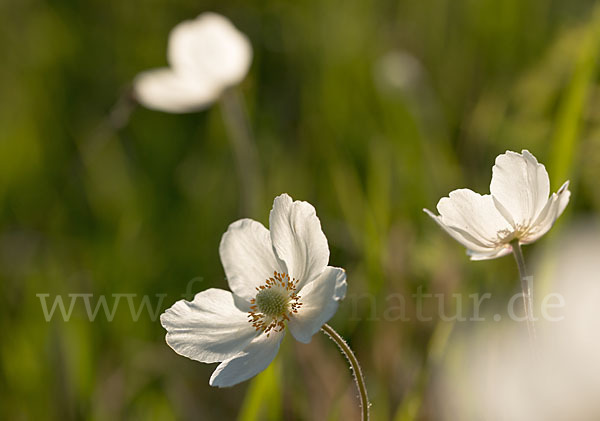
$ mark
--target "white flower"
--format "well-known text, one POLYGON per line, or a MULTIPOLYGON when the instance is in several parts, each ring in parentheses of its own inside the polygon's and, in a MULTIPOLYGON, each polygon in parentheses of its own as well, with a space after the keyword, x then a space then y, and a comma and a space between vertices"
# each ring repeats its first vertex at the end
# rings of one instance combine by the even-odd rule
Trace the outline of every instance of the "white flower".
POLYGON ((560 189, 549 197, 549 178, 544 165, 539 163, 529 151, 523 149, 522 154, 510 151, 498 156, 495 162, 490 189, 491 194, 481 195, 468 189, 456 189, 437 203, 438 217, 425 208, 424 211, 455 239, 465 246, 472 260, 484 260, 504 256, 512 251, 511 241, 518 240, 520 244, 528 244, 537 240, 549 230, 568 204, 570 194, 567 180, 560 189))
POLYGON ((178 113, 196 111, 209 105, 217 99, 226 88, 237 84, 243 80, 247 73, 252 59, 252 47, 247 37, 235 28, 227 18, 215 13, 208 12, 200 15, 194 20, 185 21, 177 25, 170 33, 168 47, 168 60, 170 67, 150 70, 139 74, 134 81, 135 97, 140 103, 149 108, 172 113, 178 113))
POLYGON ((179 354, 204 363, 221 362, 212 375, 210 381, 211 386, 228 387, 249 379, 266 368, 276 356, 286 325, 298 342, 309 343, 313 335, 335 314, 340 300, 344 298, 346 290, 346 275, 344 269, 328 266, 329 254, 328 244, 313 206, 306 202, 294 201, 286 193, 275 198, 270 215, 270 232, 260 223, 250 219, 243 219, 231 224, 222 238, 219 251, 231 292, 219 289, 209 289, 197 294, 192 302, 181 300, 161 315, 161 323, 167 331, 166 342, 179 354))

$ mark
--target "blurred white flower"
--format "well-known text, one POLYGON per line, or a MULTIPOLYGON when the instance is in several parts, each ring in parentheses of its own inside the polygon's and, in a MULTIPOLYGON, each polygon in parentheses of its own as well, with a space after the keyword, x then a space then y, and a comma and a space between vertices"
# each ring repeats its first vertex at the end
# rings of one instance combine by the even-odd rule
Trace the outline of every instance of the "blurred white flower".
POLYGON ((520 244, 528 244, 537 240, 549 230, 568 204, 570 193, 567 180, 558 191, 549 197, 550 188, 548 175, 544 166, 527 150, 523 150, 521 154, 510 151, 498 156, 495 162, 490 189, 491 194, 481 195, 468 189, 453 190, 448 196, 441 199, 437 204, 438 216, 426 209, 423 210, 455 239, 465 246, 472 260, 480 260, 491 259, 509 254, 512 250, 511 241, 518 240, 520 244))
POLYGON ((198 293, 192 302, 181 300, 161 315, 161 323, 167 331, 166 342, 179 354, 204 363, 221 362, 212 375, 210 381, 211 386, 228 387, 249 379, 266 368, 276 356, 286 325, 298 342, 309 343, 313 335, 335 314, 340 300, 344 298, 346 290, 346 275, 343 269, 328 266, 329 254, 328 244, 313 206, 306 202, 294 201, 286 193, 275 198, 270 215, 270 232, 259 222, 249 219, 243 219, 231 224, 222 238, 219 251, 231 292, 219 289, 211 289, 198 293))
POLYGON ((395 90, 409 90, 419 83, 423 75, 423 66, 416 57, 404 51, 396 50, 392 50, 380 57, 375 64, 375 80, 378 86, 382 91, 395 90))
POLYGON ((177 113, 196 111, 209 105, 217 99, 226 88, 237 84, 243 80, 247 73, 252 59, 252 47, 247 37, 235 28, 227 18, 215 13, 208 12, 200 15, 195 19, 181 22, 170 33, 168 47, 168 60, 170 67, 150 70, 140 73, 134 80, 135 97, 143 105, 149 108, 166 112, 177 113))
POLYGON ((537 420, 553 421, 576 420, 600 420, 600 401, 597 396, 600 389, 600 338, 598 334, 600 326, 600 238, 600 227, 586 219, 579 228, 567 230, 554 249, 545 258, 536 272, 545 274, 538 279, 550 291, 540 302, 538 308, 538 344, 541 351, 539 360, 532 360, 531 351, 518 324, 492 321, 471 326, 471 331, 461 330, 460 350, 469 349, 464 357, 452 349, 439 377, 444 403, 453 402, 444 409, 447 420, 509 420, 514 421, 537 420))

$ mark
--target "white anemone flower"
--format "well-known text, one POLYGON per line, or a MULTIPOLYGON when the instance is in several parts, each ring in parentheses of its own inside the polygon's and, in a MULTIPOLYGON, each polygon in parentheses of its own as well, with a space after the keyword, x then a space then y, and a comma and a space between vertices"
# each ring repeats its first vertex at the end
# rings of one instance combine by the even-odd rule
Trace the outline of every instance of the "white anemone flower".
POLYGON ((221 362, 210 378, 210 385, 221 387, 233 386, 254 376, 266 368, 276 356, 287 326, 295 339, 306 344, 335 313, 346 292, 346 275, 344 269, 328 266, 329 252, 328 244, 313 206, 306 202, 292 200, 286 193, 275 198, 270 215, 270 231, 257 221, 245 218, 232 223, 222 238, 220 245, 220 256, 231 292, 220 289, 208 289, 197 294, 192 302, 180 300, 160 316, 161 324, 167 331, 166 342, 178 354, 203 363, 221 362))
POLYGON ((208 12, 200 15, 195 19, 182 22, 171 31, 168 44, 168 60, 170 67, 154 69, 140 73, 134 80, 135 97, 140 103, 148 108, 171 113, 180 113, 196 111, 206 107, 218 99, 225 89, 241 82, 248 72, 252 58, 252 47, 247 37, 242 33, 225 17, 215 13, 208 12))
POLYGON ((491 194, 481 195, 468 189, 453 190, 448 196, 441 199, 437 204, 438 216, 426 209, 423 210, 455 239, 466 247, 471 260, 483 260, 496 258, 513 252, 511 242, 516 240, 521 244, 533 243, 548 231, 567 206, 570 196, 567 180, 558 191, 549 196, 550 188, 549 178, 546 170, 529 151, 523 150, 521 154, 510 151, 496 157, 490 188, 491 194))

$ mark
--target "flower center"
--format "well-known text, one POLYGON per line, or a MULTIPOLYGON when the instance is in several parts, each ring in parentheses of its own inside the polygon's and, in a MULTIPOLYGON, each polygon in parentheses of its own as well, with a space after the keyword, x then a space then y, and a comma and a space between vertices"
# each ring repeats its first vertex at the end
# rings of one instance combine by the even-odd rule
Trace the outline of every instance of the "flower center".
POLYGON ((528 232, 528 227, 518 224, 510 229, 500 230, 497 235, 498 240, 496 241, 500 244, 504 244, 508 243, 514 239, 519 239, 523 237, 528 232))
POLYGON ((258 311, 268 316, 276 316, 286 312, 289 301, 289 297, 283 288, 270 288, 259 291, 256 296, 255 301, 258 311))
POLYGON ((275 271, 272 277, 266 280, 265 284, 256 288, 257 292, 255 298, 251 300, 250 312, 248 313, 249 321, 256 330, 265 332, 268 337, 272 330, 277 332, 282 331, 285 327, 285 322, 293 313, 297 313, 302 304, 299 300, 300 298, 296 293, 297 279, 290 279, 289 275, 285 273, 279 273, 275 271))

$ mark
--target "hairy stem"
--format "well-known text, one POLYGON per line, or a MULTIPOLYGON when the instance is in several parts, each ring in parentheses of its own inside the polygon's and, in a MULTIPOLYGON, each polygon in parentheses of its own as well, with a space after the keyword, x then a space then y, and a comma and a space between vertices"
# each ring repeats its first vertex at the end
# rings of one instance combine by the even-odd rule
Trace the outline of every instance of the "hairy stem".
POLYGON ((329 338, 335 342, 350 364, 354 379, 359 393, 361 410, 362 412, 362 421, 369 421, 369 410, 370 404, 368 399, 366 386, 361 368, 356 357, 351 349, 341 336, 330 326, 328 324, 324 324, 321 329, 329 338))

